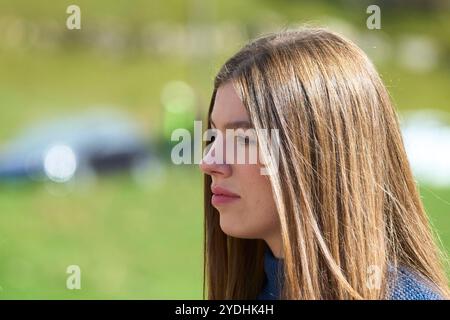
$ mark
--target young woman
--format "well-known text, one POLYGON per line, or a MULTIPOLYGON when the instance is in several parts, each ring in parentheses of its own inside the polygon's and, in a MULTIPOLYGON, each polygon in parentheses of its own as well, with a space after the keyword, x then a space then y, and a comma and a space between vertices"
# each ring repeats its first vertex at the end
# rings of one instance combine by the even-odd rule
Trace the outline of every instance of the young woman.
POLYGON ((212 140, 200 166, 204 174, 205 240, 204 244, 205 272, 204 295, 212 299, 447 299, 449 292, 441 255, 435 243, 404 148, 396 113, 378 73, 366 55, 353 43, 334 33, 321 29, 304 29, 296 31, 287 31, 262 37, 248 44, 226 62, 216 77, 209 112, 209 127, 223 133, 219 139, 237 139, 237 144, 249 151, 259 147, 264 151, 257 163, 235 163, 233 155, 228 158, 224 147, 224 161, 212 161, 218 139, 212 140), (261 129, 278 129, 278 156, 268 135, 260 134, 261 129), (225 135, 226 129, 254 128, 254 135, 234 136, 225 135), (260 174, 263 166, 268 170, 268 175, 260 174))

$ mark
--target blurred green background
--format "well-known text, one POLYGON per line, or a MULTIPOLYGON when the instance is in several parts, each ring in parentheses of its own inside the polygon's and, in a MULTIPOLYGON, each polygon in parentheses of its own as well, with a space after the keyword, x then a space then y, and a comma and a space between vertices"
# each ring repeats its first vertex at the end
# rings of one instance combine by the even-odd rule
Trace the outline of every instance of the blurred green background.
MULTIPOLYGON (((437 110, 450 113, 450 13, 447 1, 349 1, 235 0, 91 1, 0 0, 0 145, 8 142, 33 123, 57 116, 82 112, 101 104, 128 113, 145 135, 152 136, 158 146, 166 145, 167 110, 163 93, 168 84, 179 81, 190 87, 195 117, 202 118, 207 110, 213 78, 221 63, 249 39, 258 35, 306 23, 324 26, 348 36, 358 43, 376 63, 401 115, 416 110, 437 110), (68 30, 66 9, 71 3, 81 7, 81 30, 68 30), (366 7, 377 3, 381 9, 381 30, 368 30, 366 7)), ((164 165, 162 172, 149 184, 138 183, 126 172, 105 176, 72 188, 52 182, 29 182, 0 183, 0 299, 26 298, 200 299, 202 295, 203 247, 202 177, 195 165, 176 167, 167 160, 167 148, 158 147, 164 165), (81 267, 81 290, 66 290, 66 267, 73 264, 81 267)), ((450 250, 450 186, 419 179, 422 198, 445 249, 450 250)))

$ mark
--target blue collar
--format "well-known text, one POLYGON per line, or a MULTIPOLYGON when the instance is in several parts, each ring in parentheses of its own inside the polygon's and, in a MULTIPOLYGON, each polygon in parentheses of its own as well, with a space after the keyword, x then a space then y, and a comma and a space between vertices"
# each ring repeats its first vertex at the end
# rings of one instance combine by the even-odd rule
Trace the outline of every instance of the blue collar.
MULTIPOLYGON (((426 280, 415 271, 409 269, 404 267, 400 267, 397 269, 389 268, 390 282, 390 292, 387 299, 426 300, 438 300, 443 299, 443 296, 435 290, 428 280, 426 280)), ((280 293, 280 285, 283 280, 283 259, 279 259, 274 256, 269 247, 266 247, 264 255, 264 265, 265 279, 263 288, 256 298, 259 300, 278 300, 280 293)))
POLYGON ((269 247, 266 247, 264 254, 264 264, 265 280, 264 285, 262 290, 256 299, 269 300, 275 300, 279 299, 280 288, 281 280, 282 282, 283 259, 279 259, 275 257, 269 247))

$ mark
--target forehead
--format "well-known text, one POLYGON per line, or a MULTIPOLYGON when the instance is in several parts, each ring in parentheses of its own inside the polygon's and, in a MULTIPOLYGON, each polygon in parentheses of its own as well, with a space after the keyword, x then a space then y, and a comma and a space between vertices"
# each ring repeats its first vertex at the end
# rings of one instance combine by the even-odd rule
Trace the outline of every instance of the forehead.
POLYGON ((211 115, 211 119, 218 127, 225 123, 233 121, 240 121, 249 120, 247 112, 242 102, 236 92, 231 82, 227 82, 219 87, 216 93, 215 101, 211 115))

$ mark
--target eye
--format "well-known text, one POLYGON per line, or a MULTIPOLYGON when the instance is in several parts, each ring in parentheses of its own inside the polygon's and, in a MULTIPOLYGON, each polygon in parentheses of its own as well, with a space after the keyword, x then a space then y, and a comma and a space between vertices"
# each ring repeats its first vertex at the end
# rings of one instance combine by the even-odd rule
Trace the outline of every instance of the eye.
POLYGON ((210 147, 216 140, 219 134, 220 136, 220 131, 214 127, 207 129, 205 140, 205 145, 210 147))
POLYGON ((213 134, 210 139, 208 140, 210 141, 206 141, 206 146, 208 146, 212 144, 215 140, 215 136, 213 134))

